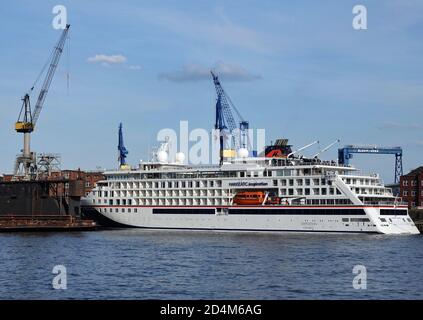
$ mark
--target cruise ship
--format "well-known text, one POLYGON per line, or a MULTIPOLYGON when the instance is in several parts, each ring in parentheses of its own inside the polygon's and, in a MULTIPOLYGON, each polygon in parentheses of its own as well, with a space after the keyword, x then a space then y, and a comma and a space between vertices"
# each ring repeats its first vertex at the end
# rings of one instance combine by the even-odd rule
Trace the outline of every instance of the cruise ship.
POLYGON ((87 215, 100 217, 119 226, 153 229, 201 230, 248 232, 317 232, 403 234, 419 234, 418 230, 409 216, 407 206, 388 189, 377 174, 365 174, 353 167, 340 164, 336 161, 328 161, 313 157, 308 158, 294 154, 286 140, 280 139, 258 156, 249 156, 247 152, 242 152, 215 165, 192 165, 185 163, 183 153, 177 153, 174 160, 168 160, 168 154, 162 150, 150 161, 141 163, 135 168, 124 166, 119 169, 104 172, 105 179, 99 182, 83 201, 83 210, 87 215))
POLYGON ((407 207, 383 183, 378 174, 364 174, 352 167, 335 161, 324 161, 317 156, 330 148, 334 143, 308 158, 298 153, 319 141, 293 151, 287 139, 280 139, 265 148, 259 155, 251 148, 249 122, 244 120, 223 88, 217 75, 211 71, 216 93, 215 141, 219 140, 219 165, 193 165, 185 161, 185 155, 180 152, 170 159, 169 140, 162 144, 149 162, 142 162, 135 168, 129 167, 124 160, 128 153, 123 143, 122 124, 119 128, 119 170, 106 171, 104 180, 99 182, 83 202, 84 215, 98 219, 101 224, 152 229, 207 230, 247 232, 328 232, 402 234, 419 234, 418 230, 409 216, 407 207), (236 112, 240 120, 238 129, 232 110, 236 112), (229 139, 233 142, 227 147, 229 139))

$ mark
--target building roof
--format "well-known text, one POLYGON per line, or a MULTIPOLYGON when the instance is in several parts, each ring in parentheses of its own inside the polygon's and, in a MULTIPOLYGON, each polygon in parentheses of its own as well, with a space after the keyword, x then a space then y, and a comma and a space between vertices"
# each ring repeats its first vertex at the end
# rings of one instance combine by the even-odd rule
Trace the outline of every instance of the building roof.
POLYGON ((415 176, 421 174, 423 174, 423 166, 421 166, 411 171, 407 174, 405 175, 408 176, 415 176))

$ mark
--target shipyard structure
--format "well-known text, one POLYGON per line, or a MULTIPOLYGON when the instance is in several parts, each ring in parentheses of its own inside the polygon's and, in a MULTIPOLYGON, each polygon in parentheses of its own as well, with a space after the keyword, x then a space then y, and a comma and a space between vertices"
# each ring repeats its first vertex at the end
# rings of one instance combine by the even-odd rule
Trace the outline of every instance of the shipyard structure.
POLYGON ((95 222, 81 219, 80 199, 88 193, 95 182, 89 180, 84 172, 60 171, 60 156, 55 154, 38 154, 30 149, 31 135, 35 129, 61 56, 64 48, 70 26, 68 24, 62 32, 47 61, 41 72, 30 89, 25 93, 22 99, 22 104, 15 127, 16 132, 23 135, 23 146, 20 154, 16 157, 13 174, 0 176, 0 231, 31 230, 93 230, 96 226, 95 222), (44 72, 45 74, 34 108, 31 103, 31 96, 44 72))

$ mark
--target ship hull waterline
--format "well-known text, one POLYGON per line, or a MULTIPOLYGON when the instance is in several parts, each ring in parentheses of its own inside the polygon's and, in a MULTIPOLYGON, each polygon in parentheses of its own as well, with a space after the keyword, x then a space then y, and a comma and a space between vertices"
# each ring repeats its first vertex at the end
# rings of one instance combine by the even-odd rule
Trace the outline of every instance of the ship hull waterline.
POLYGON ((90 217, 102 217, 102 225, 117 227, 127 227, 157 230, 192 230, 215 231, 250 232, 310 232, 333 233, 366 233, 411 235, 420 233, 410 218, 406 208, 382 207, 398 214, 386 215, 381 215, 380 207, 353 206, 343 207, 298 207, 274 206, 270 207, 258 206, 206 207, 171 207, 167 206, 159 207, 124 207, 96 206, 84 205, 83 212, 90 217))

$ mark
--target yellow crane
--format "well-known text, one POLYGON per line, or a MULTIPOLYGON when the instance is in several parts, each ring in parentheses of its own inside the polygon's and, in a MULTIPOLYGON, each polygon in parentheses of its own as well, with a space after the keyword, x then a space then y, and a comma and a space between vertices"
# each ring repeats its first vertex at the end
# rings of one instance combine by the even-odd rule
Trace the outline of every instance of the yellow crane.
MULTIPOLYGON (((57 43, 52 52, 48 70, 41 89, 33 112, 32 112, 29 93, 26 93, 22 100, 23 101, 20 113, 17 121, 15 124, 15 130, 19 133, 23 133, 24 139, 22 153, 18 155, 16 159, 14 172, 15 176, 23 176, 28 178, 36 172, 36 154, 30 150, 30 135, 34 130, 45 100, 59 61, 63 51, 64 45, 66 40, 70 25, 66 25, 57 43)), ((33 85, 30 91, 34 89, 33 85)))

